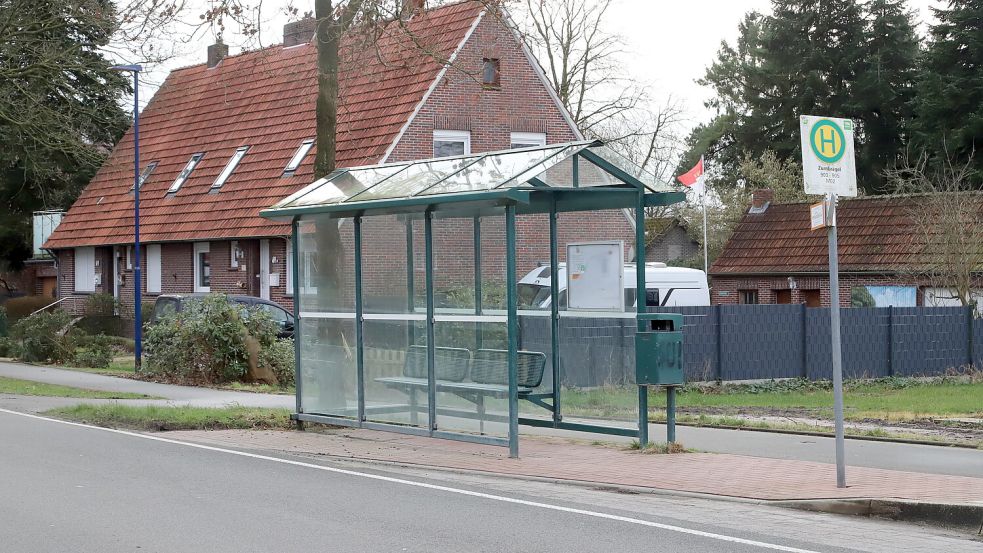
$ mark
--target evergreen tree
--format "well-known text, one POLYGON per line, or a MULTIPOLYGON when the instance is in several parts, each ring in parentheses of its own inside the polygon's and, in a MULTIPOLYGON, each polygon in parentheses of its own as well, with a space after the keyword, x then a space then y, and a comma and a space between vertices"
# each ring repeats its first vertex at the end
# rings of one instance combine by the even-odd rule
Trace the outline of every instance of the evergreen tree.
POLYGON ((0 268, 17 269, 30 254, 30 214, 37 209, 68 208, 100 166, 106 154, 128 125, 129 118, 120 106, 123 95, 130 90, 127 78, 109 69, 110 64, 99 51, 108 44, 117 24, 112 0, 0 0, 0 121, 0 249, 0 268))
POLYGON ((904 123, 908 118, 918 41, 909 15, 902 0, 874 0, 862 5, 855 0, 773 0, 773 13, 769 16, 749 13, 740 25, 740 36, 735 47, 724 44, 700 84, 713 87, 718 96, 708 104, 720 114, 710 124, 698 127, 690 138, 691 151, 681 159, 680 168, 689 166, 704 147, 720 178, 735 183, 744 153, 757 157, 771 150, 782 160, 800 160, 799 116, 805 114, 851 117, 856 122, 857 162, 861 186, 872 192, 882 189, 880 171, 894 159, 904 140, 904 123))
POLYGON ((940 165, 950 160, 956 164, 966 163, 973 154, 974 174, 971 179, 977 186, 983 186, 983 152, 975 151, 983 149, 983 0, 949 0, 947 8, 934 10, 938 23, 931 27, 930 41, 923 60, 922 72, 917 83, 916 118, 913 123, 915 146, 933 155, 940 165))

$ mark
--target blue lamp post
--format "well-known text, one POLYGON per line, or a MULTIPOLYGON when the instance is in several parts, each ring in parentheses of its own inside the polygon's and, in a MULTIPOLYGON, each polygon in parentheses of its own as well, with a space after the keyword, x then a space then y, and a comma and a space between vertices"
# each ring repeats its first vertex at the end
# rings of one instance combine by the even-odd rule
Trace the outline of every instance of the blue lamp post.
POLYGON ((134 316, 135 370, 139 371, 141 367, 142 349, 142 340, 141 277, 140 236, 140 214, 139 209, 140 199, 140 166, 139 143, 139 74, 142 70, 141 65, 117 65, 109 68, 118 71, 132 72, 134 83, 133 129, 134 151, 134 278, 134 316))

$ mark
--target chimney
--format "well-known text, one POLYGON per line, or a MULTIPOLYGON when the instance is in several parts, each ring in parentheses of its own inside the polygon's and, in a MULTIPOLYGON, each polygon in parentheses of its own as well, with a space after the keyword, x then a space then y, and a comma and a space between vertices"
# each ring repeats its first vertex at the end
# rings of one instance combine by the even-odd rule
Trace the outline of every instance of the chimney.
POLYGON ((426 0, 402 0, 402 18, 405 19, 410 17, 416 13, 423 12, 426 8, 426 0))
POLYGON ((228 56, 228 46, 226 45, 220 39, 214 44, 207 47, 207 68, 215 68, 224 58, 228 56))
POLYGON ((752 199, 750 213, 762 213, 767 210, 768 207, 773 200, 774 194, 771 189, 757 189, 752 194, 752 199))
POLYGON ((291 22, 284 25, 283 32, 283 46, 288 47, 310 43, 316 32, 317 26, 317 20, 311 17, 307 17, 298 21, 291 22))

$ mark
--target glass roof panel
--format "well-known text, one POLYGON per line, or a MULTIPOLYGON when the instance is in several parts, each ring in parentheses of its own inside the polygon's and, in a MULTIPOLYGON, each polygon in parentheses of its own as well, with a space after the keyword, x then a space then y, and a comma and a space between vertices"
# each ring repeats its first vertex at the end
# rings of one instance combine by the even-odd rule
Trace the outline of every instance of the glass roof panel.
POLYGON ((558 153, 542 162, 531 166, 508 181, 497 187, 500 188, 513 188, 527 185, 529 180, 540 175, 551 167, 558 164, 569 163, 569 157, 583 149, 585 145, 581 143, 573 145, 564 145, 561 148, 557 148, 558 153))
POLYGON ((564 147, 547 148, 523 149, 484 157, 464 170, 452 175, 435 185, 421 192, 422 195, 469 192, 493 189, 515 177, 530 167, 540 163, 564 149, 564 147))
POLYGON ((577 187, 616 186, 627 186, 624 181, 604 171, 581 156, 570 155, 560 163, 553 164, 540 173, 537 178, 549 186, 559 188, 574 188, 574 163, 577 163, 577 187))
POLYGON ((396 175, 361 193, 349 197, 348 201, 362 201, 410 197, 432 186, 442 180, 486 156, 479 156, 459 157, 412 163, 403 171, 396 175))
POLYGON ((596 154, 623 171, 633 176, 643 183, 647 189, 653 192, 670 192, 676 190, 676 187, 664 182, 654 175, 626 158, 610 147, 605 145, 590 147, 590 151, 596 154))
POLYGON ((340 203, 353 196, 362 192, 378 183, 382 182, 407 167, 407 165, 391 165, 389 166, 375 167, 350 171, 343 171, 335 175, 316 181, 307 192, 277 207, 294 207, 340 203))

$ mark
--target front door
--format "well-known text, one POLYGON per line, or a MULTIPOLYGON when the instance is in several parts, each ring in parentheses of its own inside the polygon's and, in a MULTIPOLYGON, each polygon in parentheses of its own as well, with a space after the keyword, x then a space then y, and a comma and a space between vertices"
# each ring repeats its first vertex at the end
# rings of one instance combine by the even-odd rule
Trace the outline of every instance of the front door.
POLYGON ((270 300, 270 244, 268 239, 264 239, 260 241, 259 280, 260 298, 270 300))

